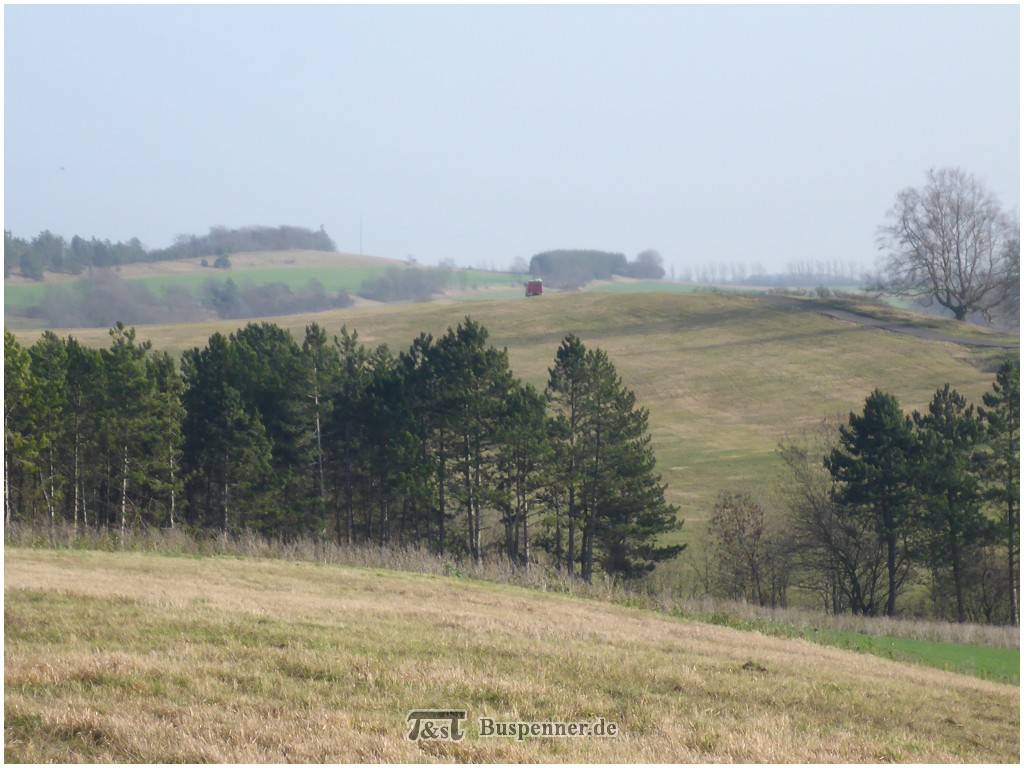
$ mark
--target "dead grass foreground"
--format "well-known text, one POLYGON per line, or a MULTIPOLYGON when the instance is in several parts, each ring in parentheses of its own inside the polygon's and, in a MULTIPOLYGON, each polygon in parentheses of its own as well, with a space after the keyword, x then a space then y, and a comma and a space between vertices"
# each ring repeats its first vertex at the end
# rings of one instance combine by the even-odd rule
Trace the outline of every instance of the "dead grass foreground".
POLYGON ((340 545, 322 538, 302 537, 285 540, 246 532, 224 536, 211 532, 186 532, 181 529, 129 529, 123 539, 116 531, 91 529, 77 530, 66 524, 51 526, 14 522, 5 529, 5 543, 21 547, 146 552, 175 555, 200 556, 230 555, 250 558, 295 560, 324 564, 356 566, 436 575, 457 576, 551 592, 570 594, 701 620, 713 616, 752 622, 759 621, 801 629, 850 631, 870 635, 1003 648, 1020 648, 1018 627, 949 622, 910 618, 867 617, 849 614, 833 615, 797 607, 773 608, 707 596, 694 598, 654 581, 634 585, 599 573, 592 584, 568 578, 565 572, 539 562, 527 570, 498 556, 479 562, 450 555, 441 556, 421 548, 383 547, 368 544, 340 545))
POLYGON ((151 554, 9 549, 5 552, 5 744, 7 761, 670 761, 836 761, 1015 762, 1019 752, 1019 688, 789 640, 661 617, 650 612, 504 586, 375 569, 225 558, 170 557, 151 554), (485 739, 476 735, 477 716, 508 720, 590 719, 601 716, 620 724, 622 735, 614 739, 485 739), (467 738, 458 744, 414 743, 405 740, 405 712, 422 707, 468 708, 467 738))

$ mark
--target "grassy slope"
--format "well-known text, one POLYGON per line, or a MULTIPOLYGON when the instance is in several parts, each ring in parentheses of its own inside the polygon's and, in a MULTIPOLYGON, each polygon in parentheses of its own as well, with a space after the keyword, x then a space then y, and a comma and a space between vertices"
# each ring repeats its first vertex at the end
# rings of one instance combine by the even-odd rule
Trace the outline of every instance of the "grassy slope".
MULTIPOLYGON (((637 391, 641 403, 649 408, 660 470, 669 486, 669 498, 680 506, 687 525, 681 536, 693 543, 720 489, 743 488, 764 492, 781 468, 774 449, 782 436, 857 407, 875 386, 894 392, 907 408, 923 408, 936 388, 947 381, 975 400, 990 385, 991 375, 977 368, 978 354, 956 344, 927 341, 828 318, 814 311, 814 304, 754 296, 706 294, 623 294, 591 292, 467 303, 450 301, 362 308, 272 319, 300 336, 305 323, 315 319, 334 333, 344 322, 358 330, 363 341, 403 348, 422 330, 438 334, 468 313, 488 326, 496 343, 508 346, 513 367, 520 376, 542 387, 558 341, 569 331, 608 350, 626 383, 637 391)), ((159 347, 177 351, 204 342, 213 331, 229 332, 240 325, 239 320, 142 328, 139 333, 159 347)), ((105 344, 108 338, 103 328, 73 332, 88 343, 105 344)), ((682 562, 664 570, 668 577, 687 568, 682 562)), ((19 331, 20 338, 28 342, 37 334, 19 331)))
POLYGON ((667 618, 642 611, 513 588, 395 572, 274 561, 8 549, 5 556, 5 747, 8 760, 281 761, 555 760, 654 761, 1015 761, 1019 748, 1018 688, 776 637, 667 618), (619 723, 624 735, 617 739, 514 740, 477 738, 474 718, 482 714, 505 719, 589 719, 601 716, 619 723), (403 738, 405 712, 418 707, 465 707, 471 713, 467 739, 459 744, 414 745, 403 738))

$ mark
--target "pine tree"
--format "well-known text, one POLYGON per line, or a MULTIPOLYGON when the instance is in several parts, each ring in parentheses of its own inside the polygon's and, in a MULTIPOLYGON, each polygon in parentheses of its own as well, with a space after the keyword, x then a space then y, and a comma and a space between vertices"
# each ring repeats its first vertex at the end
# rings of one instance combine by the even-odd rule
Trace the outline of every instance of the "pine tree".
POLYGON ((479 562, 482 558, 482 511, 492 492, 494 464, 493 452, 502 405, 512 381, 508 363, 507 351, 496 349, 487 343, 488 333, 482 325, 468 317, 454 329, 450 328, 438 343, 439 370, 441 375, 442 407, 450 416, 454 447, 457 452, 457 471, 462 481, 456 485, 456 492, 466 511, 466 549, 473 559, 479 562))
POLYGON ((848 426, 840 427, 840 444, 824 461, 837 484, 836 497, 841 503, 850 504, 871 518, 880 541, 885 545, 888 583, 886 615, 894 617, 897 596, 905 580, 909 563, 906 541, 911 532, 914 497, 914 436, 910 419, 904 415, 896 398, 876 389, 867 397, 862 414, 850 413, 848 426))
MULTIPOLYGON (((98 479, 98 471, 94 466, 101 447, 99 437, 105 400, 106 380, 102 356, 98 351, 86 347, 73 338, 69 336, 66 343, 67 351, 67 371, 68 415, 72 453, 72 464, 70 478, 72 486, 71 499, 73 527, 77 534, 80 519, 83 526, 88 526, 88 492, 98 479)), ((178 429, 178 423, 167 425, 168 429, 178 429)))
POLYGON ((67 351, 63 341, 51 331, 46 331, 29 350, 32 372, 37 384, 37 409, 36 434, 41 455, 37 468, 39 487, 45 501, 49 523, 51 527, 56 523, 56 511, 63 499, 63 478, 59 471, 62 457, 66 449, 65 440, 66 436, 65 411, 67 404, 67 351))
POLYGON ((584 383, 581 402, 583 432, 582 459, 583 542, 581 575, 587 581, 592 580, 595 563, 600 560, 606 572, 632 578, 650 570, 660 561, 673 557, 682 550, 683 546, 659 544, 664 535, 679 529, 678 510, 663 499, 665 488, 655 470, 655 461, 648 428, 648 412, 636 406, 635 394, 623 384, 604 350, 587 350, 584 360, 584 383))
POLYGON ((155 431, 159 438, 154 447, 156 470, 150 480, 166 507, 166 521, 170 528, 175 528, 179 513, 178 503, 183 486, 180 470, 183 444, 182 423, 184 414, 182 400, 183 382, 172 357, 163 351, 152 356, 150 370, 153 380, 154 414, 155 431))
POLYGON ((1019 586, 1018 581, 1019 535, 1020 400, 1019 385, 1019 363, 1008 359, 999 368, 991 391, 984 394, 980 413, 985 422, 987 451, 983 467, 988 486, 987 491, 988 498, 1000 511, 1002 537, 1006 543, 1007 569, 1011 622, 1016 626, 1019 622, 1019 586))
POLYGON ((361 457, 369 486, 375 501, 366 505, 365 540, 376 541, 383 546, 388 543, 392 520, 392 507, 398 492, 398 479, 402 472, 407 441, 407 417, 401 395, 402 381, 397 362, 387 347, 382 345, 375 349, 370 360, 371 373, 361 420, 363 427, 363 453, 361 457), (374 533, 374 517, 376 517, 376 537, 374 533))
POLYGON ((430 543, 438 553, 443 553, 447 514, 443 510, 445 496, 442 482, 445 476, 444 431, 446 424, 443 414, 439 411, 438 380, 434 366, 435 349, 432 336, 421 333, 399 357, 405 400, 408 410, 409 452, 402 479, 415 539, 418 543, 430 543))
MULTIPOLYGON (((578 500, 582 481, 581 468, 582 436, 584 429, 583 393, 586 379, 585 362, 586 350, 580 338, 570 334, 562 342, 556 352, 554 366, 550 368, 546 396, 553 410, 553 425, 555 461, 559 471, 558 483, 565 489, 567 542, 565 554, 565 569, 571 577, 575 575, 576 551, 576 535, 579 525, 578 500)), ((561 520, 556 510, 555 521, 554 550, 557 561, 562 551, 561 520)))
POLYGON ((230 382, 234 364, 229 340, 218 333, 211 336, 205 349, 195 348, 185 353, 182 364, 184 382, 183 403, 185 408, 183 469, 186 477, 190 511, 198 525, 220 529, 224 533, 252 526, 269 533, 275 528, 265 519, 265 511, 274 502, 270 492, 272 464, 271 442, 257 413, 247 409, 239 392, 230 382))
POLYGON ((153 444, 156 440, 154 413, 154 383, 148 372, 149 342, 137 343, 135 330, 119 323, 110 331, 111 347, 102 351, 103 364, 106 370, 106 407, 104 411, 104 420, 109 442, 115 456, 113 477, 117 479, 120 536, 124 538, 128 524, 128 509, 138 510, 130 499, 138 487, 146 485, 153 474, 153 444))
POLYGON ((292 536, 315 530, 320 520, 314 476, 310 470, 315 464, 315 436, 307 414, 306 393, 300 383, 308 380, 306 364, 300 347, 286 330, 270 323, 251 323, 230 336, 228 383, 238 393, 243 414, 254 419, 252 429, 264 428, 271 452, 272 470, 264 480, 268 495, 261 507, 264 518, 258 525, 264 529, 273 529, 283 535, 292 536))
POLYGON ((967 621, 964 593, 964 577, 965 559, 974 547, 984 542, 989 530, 982 508, 983 494, 974 466, 982 432, 978 417, 963 396, 947 384, 935 393, 926 414, 915 413, 913 419, 918 432, 919 460, 916 464, 917 486, 923 501, 923 525, 929 535, 930 558, 934 569, 949 567, 952 571, 957 622, 967 621))
POLYGON ((328 497, 326 466, 329 462, 325 455, 324 426, 329 419, 333 396, 339 382, 340 364, 336 348, 328 343, 327 334, 317 323, 307 325, 302 349, 306 364, 308 384, 307 402, 308 418, 315 436, 315 459, 319 525, 326 525, 328 497))
POLYGON ((332 398, 326 428, 327 453, 331 458, 330 464, 341 499, 335 506, 335 534, 338 545, 342 542, 343 532, 341 509, 343 503, 345 515, 344 538, 351 545, 355 539, 355 514, 356 494, 363 441, 363 417, 367 389, 370 383, 369 354, 363 345, 359 343, 357 331, 350 332, 343 326, 334 341, 339 361, 338 383, 332 398))
POLYGON ((546 470, 552 456, 547 437, 547 422, 544 396, 530 385, 515 382, 505 400, 503 413, 499 420, 499 433, 497 437, 497 467, 498 485, 493 499, 502 515, 501 519, 505 532, 505 553, 509 560, 527 566, 530 561, 530 516, 533 510, 540 505, 544 487, 548 480, 546 470))
POLYGON ((678 531, 682 525, 677 507, 668 503, 665 498, 666 487, 656 469, 656 461, 648 425, 649 413, 644 409, 637 408, 632 393, 621 392, 615 404, 622 412, 622 430, 614 435, 618 444, 613 451, 616 486, 606 500, 602 513, 603 523, 598 529, 604 554, 604 569, 609 573, 634 578, 652 570, 656 564, 675 557, 684 550, 685 544, 665 544, 665 537, 678 531))
POLYGON ((38 470, 39 447, 37 407, 38 403, 39 383, 32 371, 32 360, 27 350, 19 344, 12 333, 4 331, 4 460, 5 481, 4 486, 5 524, 10 525, 15 516, 15 504, 24 504, 24 479, 38 470), (22 493, 12 492, 12 488, 18 488, 22 493))

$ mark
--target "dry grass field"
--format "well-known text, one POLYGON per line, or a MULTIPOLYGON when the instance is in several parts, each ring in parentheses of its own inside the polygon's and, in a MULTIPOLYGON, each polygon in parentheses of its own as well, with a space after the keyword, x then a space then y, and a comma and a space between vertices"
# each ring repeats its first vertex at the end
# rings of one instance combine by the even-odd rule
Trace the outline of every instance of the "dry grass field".
POLYGON ((574 761, 1017 761, 1019 749, 1019 688, 811 644, 674 619, 641 610, 492 584, 382 570, 279 561, 8 548, 5 555, 5 744, 7 761, 574 761), (603 716, 621 727, 619 738, 537 739, 479 738, 476 725, 479 715, 512 720, 590 719, 603 716), (465 708, 469 713, 466 739, 459 743, 413 743, 405 739, 407 710, 430 707, 465 708))

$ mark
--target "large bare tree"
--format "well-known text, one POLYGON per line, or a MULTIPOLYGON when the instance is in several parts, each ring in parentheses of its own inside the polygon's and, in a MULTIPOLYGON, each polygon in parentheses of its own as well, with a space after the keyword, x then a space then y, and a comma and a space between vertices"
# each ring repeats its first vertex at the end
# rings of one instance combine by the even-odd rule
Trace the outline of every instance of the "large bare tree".
POLYGON ((885 289, 901 295, 926 296, 951 311, 959 321, 979 312, 991 320, 991 312, 1013 292, 1012 243, 1017 237, 1016 228, 990 192, 971 174, 954 168, 928 171, 926 184, 919 188, 909 187, 899 192, 885 224, 879 228, 879 246, 885 253, 885 289))

